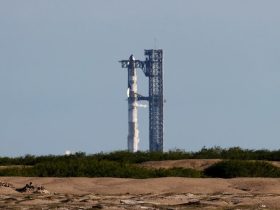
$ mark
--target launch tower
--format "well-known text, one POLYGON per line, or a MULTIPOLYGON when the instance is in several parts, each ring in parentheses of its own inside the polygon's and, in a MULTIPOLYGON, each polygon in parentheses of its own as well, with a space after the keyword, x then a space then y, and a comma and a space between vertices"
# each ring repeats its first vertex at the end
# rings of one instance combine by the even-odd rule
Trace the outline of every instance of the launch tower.
POLYGON ((163 50, 145 50, 146 61, 145 62, 145 74, 149 79, 149 143, 150 151, 163 151, 163 63, 163 50))
POLYGON ((138 135, 139 131, 138 132, 137 105, 136 101, 145 100, 149 102, 149 147, 150 151, 156 151, 163 152, 163 52, 161 49, 157 50, 152 49, 150 50, 145 50, 145 54, 146 58, 145 61, 135 60, 133 56, 130 56, 129 60, 121 60, 122 68, 128 68, 128 114, 129 118, 128 145, 128 150, 134 152, 138 150, 138 145, 139 139, 138 135), (145 76, 149 78, 149 96, 147 97, 138 94, 137 89, 137 84, 136 69, 138 68, 142 69, 145 75, 145 76))

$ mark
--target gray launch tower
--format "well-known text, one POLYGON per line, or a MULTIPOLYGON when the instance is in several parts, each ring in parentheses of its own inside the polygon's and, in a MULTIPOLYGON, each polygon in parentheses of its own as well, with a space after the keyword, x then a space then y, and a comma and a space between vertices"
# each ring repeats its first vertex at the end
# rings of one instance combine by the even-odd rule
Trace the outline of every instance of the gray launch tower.
POLYGON ((163 151, 163 50, 145 50, 146 61, 145 62, 145 69, 144 73, 149 79, 149 136, 149 143, 150 151, 163 151))
MULTIPOLYGON (((163 151, 163 52, 161 49, 157 50, 152 49, 150 50, 145 50, 145 54, 146 58, 145 61, 131 59, 133 56, 128 60, 121 60, 122 68, 128 68, 128 76, 132 70, 133 65, 133 69, 139 68, 143 70, 145 76, 149 78, 149 96, 147 97, 141 95, 137 93, 137 89, 133 91, 133 98, 138 101, 145 100, 149 102, 149 148, 152 152, 156 151, 161 152, 163 151)), ((135 145, 134 149, 130 146, 128 146, 129 151, 135 152, 138 148, 138 132, 137 127, 133 126, 136 130, 131 132, 131 126, 129 126, 128 144, 129 145, 135 145), (135 138, 131 137, 131 133, 136 134, 135 138)), ((129 102, 129 108, 128 112, 129 118, 129 125, 131 124, 131 108, 132 106, 129 102)), ((136 119, 132 120, 135 122, 138 122, 137 117, 137 109, 135 112, 136 119)), ((128 94, 128 101, 131 101, 131 94, 128 94)), ((130 84, 128 92, 132 91, 130 84)), ((135 77, 135 86, 137 80, 135 77)), ((129 79, 129 84, 131 83, 131 79, 129 79)))

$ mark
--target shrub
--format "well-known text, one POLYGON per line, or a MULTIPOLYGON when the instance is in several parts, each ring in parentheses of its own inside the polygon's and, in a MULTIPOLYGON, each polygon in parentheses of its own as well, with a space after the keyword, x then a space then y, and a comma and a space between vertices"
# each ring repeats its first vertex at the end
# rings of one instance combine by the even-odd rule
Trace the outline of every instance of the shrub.
POLYGON ((198 171, 191 169, 178 168, 166 169, 150 169, 137 166, 133 164, 127 163, 120 163, 115 161, 101 160, 91 160, 83 158, 71 158, 69 159, 62 159, 54 161, 47 161, 39 163, 32 167, 13 167, 2 169, 0 171, 0 176, 26 176, 49 177, 108 177, 131 178, 145 178, 166 177, 170 176, 177 177, 201 177, 202 173, 198 171))
POLYGON ((225 161, 219 162, 209 167, 204 170, 204 174, 207 176, 214 177, 226 178, 243 177, 280 177, 280 169, 273 165, 269 163, 262 161, 257 161, 235 160, 227 160, 229 161, 225 161))

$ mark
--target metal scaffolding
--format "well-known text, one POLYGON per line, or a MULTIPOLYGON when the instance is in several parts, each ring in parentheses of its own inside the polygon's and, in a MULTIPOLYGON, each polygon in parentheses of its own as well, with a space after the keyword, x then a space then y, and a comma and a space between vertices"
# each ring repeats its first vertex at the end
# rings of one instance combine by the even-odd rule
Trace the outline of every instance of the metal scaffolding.
POLYGON ((145 50, 146 61, 145 62, 146 73, 145 75, 149 77, 149 141, 150 151, 163 151, 163 63, 163 50, 145 50))

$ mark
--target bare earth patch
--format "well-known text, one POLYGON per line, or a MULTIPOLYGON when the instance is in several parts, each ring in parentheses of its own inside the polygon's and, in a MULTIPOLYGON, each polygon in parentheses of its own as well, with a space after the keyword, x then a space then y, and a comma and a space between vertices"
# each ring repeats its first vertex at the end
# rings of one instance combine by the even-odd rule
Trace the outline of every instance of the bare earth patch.
POLYGON ((166 178, 144 179, 97 178, 40 178, 18 177, 0 177, 0 183, 10 183, 6 186, 0 186, 0 209, 103 209, 187 209, 280 209, 280 179, 264 178, 244 178, 226 179, 202 178, 166 178), (49 193, 42 193, 33 191, 29 191, 21 193, 14 190, 24 186, 31 182, 36 186, 43 186, 49 193))
POLYGON ((223 161, 220 159, 185 159, 181 160, 173 160, 155 161, 148 161, 137 165, 140 166, 141 166, 149 168, 157 168, 155 169, 163 168, 165 169, 177 167, 185 168, 189 168, 197 170, 203 170, 208 167, 218 162, 223 161))
MULTIPOLYGON (((155 168, 157 169, 162 168, 167 169, 177 167, 185 168, 189 168, 202 171, 203 170, 206 168, 207 168, 214 164, 223 161, 220 159, 184 159, 180 160, 174 160, 154 161, 149 161, 138 164, 138 166, 142 166, 148 168, 155 168)), ((265 161, 277 167, 280 167, 280 161, 265 161)))

